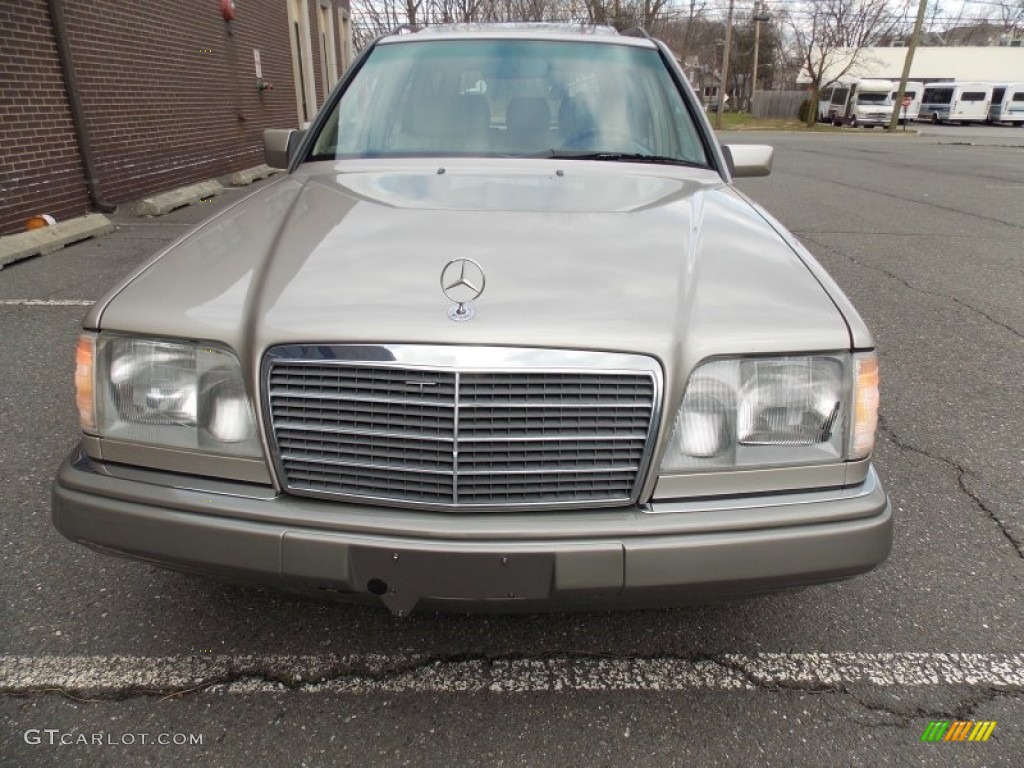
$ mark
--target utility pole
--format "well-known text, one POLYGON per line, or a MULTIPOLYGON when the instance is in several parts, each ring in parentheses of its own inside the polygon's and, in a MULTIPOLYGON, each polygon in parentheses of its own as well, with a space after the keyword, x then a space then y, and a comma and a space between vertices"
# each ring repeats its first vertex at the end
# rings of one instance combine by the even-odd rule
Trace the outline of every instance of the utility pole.
POLYGON ((895 132, 898 125, 902 102, 905 95, 906 85, 909 77, 916 48, 918 44, 926 10, 927 0, 919 0, 918 11, 910 43, 905 60, 898 90, 897 99, 893 106, 893 110, 889 125, 890 132, 895 132))
POLYGON ((750 96, 750 104, 751 112, 753 109, 753 99, 757 87, 758 69, 759 49, 760 27, 762 21, 769 21, 771 18, 764 3, 760 0, 756 0, 753 11, 752 19, 755 21, 755 36, 750 96))
POLYGON ((731 47, 731 37, 734 7, 734 0, 730 0, 729 4, 725 38, 723 56, 723 64, 722 68, 715 125, 715 130, 720 130, 721 128, 725 102, 729 62, 729 58, 731 47))

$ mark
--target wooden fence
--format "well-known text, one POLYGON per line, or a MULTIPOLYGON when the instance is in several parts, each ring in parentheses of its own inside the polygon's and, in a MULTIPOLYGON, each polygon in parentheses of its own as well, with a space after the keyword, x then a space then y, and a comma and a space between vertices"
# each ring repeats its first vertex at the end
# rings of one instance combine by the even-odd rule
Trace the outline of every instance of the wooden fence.
POLYGON ((763 119, 768 118, 797 119, 800 105, 808 96, 806 91, 759 91, 754 94, 751 110, 752 115, 756 118, 763 119))

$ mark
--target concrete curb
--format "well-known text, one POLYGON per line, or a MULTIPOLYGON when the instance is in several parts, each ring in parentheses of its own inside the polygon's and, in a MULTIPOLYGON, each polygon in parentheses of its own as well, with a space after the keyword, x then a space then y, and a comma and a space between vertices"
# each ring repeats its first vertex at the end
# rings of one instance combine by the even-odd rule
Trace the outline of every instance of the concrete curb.
POLYGON ((142 200, 136 207, 136 213, 141 216, 156 216, 163 215, 179 208, 199 202, 203 199, 218 195, 224 191, 224 187, 216 180, 207 180, 159 194, 142 200))
POLYGON ((231 186, 246 186, 251 185, 254 181, 269 177, 271 175, 283 172, 283 169, 273 168, 268 165, 264 164, 230 174, 229 182, 231 186))
POLYGON ((108 233, 114 229, 114 225, 103 214, 91 214, 67 220, 47 227, 6 236, 0 237, 0 269, 11 263, 35 256, 48 254, 75 242, 108 233))
POLYGON ((909 137, 917 137, 921 133, 913 127, 906 131, 901 127, 894 132, 886 130, 879 131, 869 130, 861 130, 845 126, 837 127, 833 130, 824 129, 820 130, 798 128, 762 127, 734 127, 715 131, 716 135, 725 134, 758 133, 778 133, 797 134, 809 136, 833 136, 840 135, 896 137, 902 135, 909 137))

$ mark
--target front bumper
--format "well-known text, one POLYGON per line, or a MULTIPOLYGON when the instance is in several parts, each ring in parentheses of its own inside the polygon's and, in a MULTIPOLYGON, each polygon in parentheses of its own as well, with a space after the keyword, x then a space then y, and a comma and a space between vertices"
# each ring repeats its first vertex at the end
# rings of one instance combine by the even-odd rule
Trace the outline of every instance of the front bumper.
POLYGON ((863 127, 870 126, 885 126, 890 123, 891 115, 856 115, 856 124, 863 127))
POLYGON ((87 545, 174 568, 380 599, 396 614, 405 614, 420 602, 459 601, 458 606, 483 603, 509 609, 583 603, 625 605, 695 602, 844 578, 870 570, 886 558, 892 545, 892 517, 888 499, 872 468, 863 484, 851 488, 700 501, 659 502, 643 507, 567 512, 431 513, 331 502, 274 494, 269 488, 102 465, 76 451, 63 463, 53 487, 53 521, 62 535, 87 545))

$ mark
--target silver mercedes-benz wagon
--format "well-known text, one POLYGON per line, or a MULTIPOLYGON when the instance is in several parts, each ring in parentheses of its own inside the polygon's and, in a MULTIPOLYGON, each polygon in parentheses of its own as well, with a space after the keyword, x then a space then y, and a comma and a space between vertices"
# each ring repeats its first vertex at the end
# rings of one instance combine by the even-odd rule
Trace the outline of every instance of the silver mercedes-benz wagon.
POLYGON ((64 535, 89 546, 179 568, 381 601, 398 615, 420 604, 519 607, 689 602, 843 578, 872 569, 889 554, 893 529, 889 503, 871 463, 878 405, 878 369, 872 336, 848 300, 810 254, 781 225, 733 186, 733 178, 768 174, 773 150, 762 145, 719 146, 670 50, 648 36, 595 27, 529 26, 430 29, 382 37, 364 51, 306 131, 267 131, 266 158, 289 172, 209 220, 141 266, 89 311, 77 348, 75 380, 83 441, 58 471, 53 498, 53 522, 64 535))

